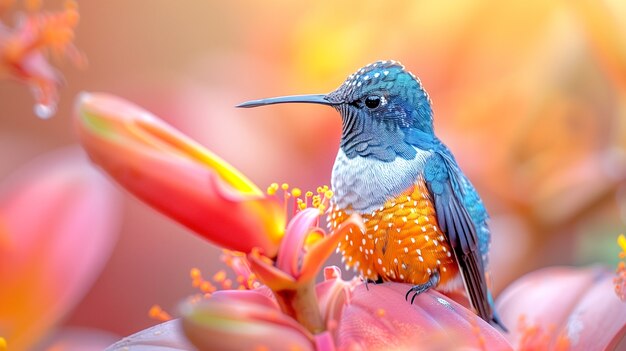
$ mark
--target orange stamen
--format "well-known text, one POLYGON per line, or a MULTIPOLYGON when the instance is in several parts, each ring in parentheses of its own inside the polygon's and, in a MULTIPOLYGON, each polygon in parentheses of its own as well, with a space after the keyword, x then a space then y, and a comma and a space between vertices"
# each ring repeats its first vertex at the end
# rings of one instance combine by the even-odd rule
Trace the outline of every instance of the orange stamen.
POLYGON ((208 281, 204 281, 199 285, 200 291, 206 294, 209 293, 211 293, 217 290, 217 288, 208 281))
POLYGON ((201 271, 197 268, 192 268, 190 271, 190 276, 192 280, 192 286, 199 289, 202 293, 207 294, 212 293, 218 289, 209 281, 205 280, 202 276, 201 271))
POLYGON ((192 268, 190 272, 190 276, 194 281, 200 279, 202 279, 201 272, 198 268, 192 268))
POLYGON ((518 348, 516 348, 520 351, 551 350, 564 351, 569 350, 570 341, 566 334, 559 334, 556 338, 554 334, 556 330, 555 325, 550 325, 545 329, 537 325, 528 325, 525 316, 521 315, 519 318, 518 328, 520 336, 518 348))
POLYGON ((154 319, 163 322, 168 321, 172 319, 173 318, 158 305, 154 305, 150 308, 149 312, 149 316, 154 319))
POLYGON ((487 350, 485 337, 481 332, 480 326, 479 325, 476 318, 475 320, 475 318, 471 320, 472 332, 476 337, 481 350, 485 351, 487 350))
POLYGON ((218 283, 223 283, 226 278, 226 272, 222 270, 221 270, 216 273, 215 273, 212 280, 218 283))

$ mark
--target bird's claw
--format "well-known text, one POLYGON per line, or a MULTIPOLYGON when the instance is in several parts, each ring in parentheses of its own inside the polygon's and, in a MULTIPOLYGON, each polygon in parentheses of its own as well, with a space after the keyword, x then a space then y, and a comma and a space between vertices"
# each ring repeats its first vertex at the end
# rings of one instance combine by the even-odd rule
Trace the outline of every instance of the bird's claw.
POLYGON ((383 283, 383 281, 382 277, 378 276, 376 280, 368 279, 370 278, 364 279, 364 282, 367 290, 369 291, 369 287, 368 284, 371 283, 378 285, 383 283))
POLYGON ((431 274, 429 280, 425 283, 416 285, 409 289, 404 297, 408 301, 410 293, 413 293, 410 303, 412 304, 417 296, 431 288, 435 287, 438 285, 440 277, 438 272, 436 271, 431 274))

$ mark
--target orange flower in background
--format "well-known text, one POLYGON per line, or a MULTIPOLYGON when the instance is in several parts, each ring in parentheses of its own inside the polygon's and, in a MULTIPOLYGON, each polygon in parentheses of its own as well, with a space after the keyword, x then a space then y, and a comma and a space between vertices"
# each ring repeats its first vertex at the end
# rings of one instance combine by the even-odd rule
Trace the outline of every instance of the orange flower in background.
MULTIPOLYGON (((77 66, 84 66, 86 59, 73 45, 74 33, 79 17, 76 1, 67 0, 63 10, 55 13, 39 12, 39 1, 26 1, 28 12, 18 14, 16 19, 17 23, 14 28, 10 28, 0 21, 0 79, 7 78, 12 78, 25 83, 29 86, 36 100, 34 111, 41 118, 49 118, 55 113, 58 100, 58 90, 63 80, 62 76, 48 61, 49 56, 56 58, 66 57, 77 66)), ((0 0, 0 15, 4 14, 12 1, 0 0)))
MULTIPOLYGON (((392 284, 367 287, 359 281, 343 281, 337 268, 326 268, 326 281, 316 285, 314 279, 326 260, 336 248, 339 239, 349 231, 364 230, 359 216, 352 217, 330 234, 319 228, 319 217, 333 193, 323 187, 318 190, 319 196, 311 198, 313 207, 308 207, 308 193, 303 200, 294 200, 295 214, 286 226, 288 199, 302 194, 295 188, 290 194, 285 184, 282 204, 276 196, 264 196, 258 188, 232 167, 191 140, 139 107, 111 95, 83 93, 77 100, 75 120, 82 142, 92 159, 127 189, 164 213, 193 229, 205 238, 224 248, 244 252, 233 258, 245 290, 227 290, 210 293, 208 298, 184 305, 182 322, 172 321, 129 337, 112 346, 113 350, 129 347, 167 346, 175 349, 185 342, 180 336, 180 327, 188 339, 199 349, 236 349, 255 347, 275 349, 331 350, 358 347, 383 350, 392 338, 399 348, 409 349, 420 343, 426 349, 440 345, 462 346, 468 349, 511 349, 502 335, 470 311, 435 291, 424 293, 411 305, 405 300, 406 284, 392 284), (371 327, 368 333, 358 333, 364 322, 371 327), (164 339, 163 332, 171 336, 164 339)), ((277 184, 267 190, 271 195, 279 189, 277 184)))
POLYGON ((87 292, 106 263, 117 237, 119 199, 114 189, 100 174, 86 163, 83 155, 76 150, 56 152, 36 160, 2 182, 0 189, 0 350, 3 340, 9 350, 23 350, 38 344, 81 299, 87 292))

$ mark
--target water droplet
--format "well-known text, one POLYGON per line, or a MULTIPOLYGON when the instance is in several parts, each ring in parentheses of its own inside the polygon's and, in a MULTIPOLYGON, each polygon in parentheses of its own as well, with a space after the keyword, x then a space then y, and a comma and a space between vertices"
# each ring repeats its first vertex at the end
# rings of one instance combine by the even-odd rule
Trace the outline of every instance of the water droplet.
POLYGON ((56 112, 56 105, 50 104, 48 105, 40 103, 36 103, 34 107, 34 112, 39 118, 44 119, 48 119, 52 117, 56 112))

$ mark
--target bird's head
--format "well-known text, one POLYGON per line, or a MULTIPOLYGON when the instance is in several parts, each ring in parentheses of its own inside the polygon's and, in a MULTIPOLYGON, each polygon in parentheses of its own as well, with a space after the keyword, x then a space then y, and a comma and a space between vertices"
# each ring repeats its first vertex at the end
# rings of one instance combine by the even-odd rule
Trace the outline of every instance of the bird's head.
POLYGON ((342 117, 342 128, 341 149, 351 158, 358 156, 375 158, 385 161, 391 161, 398 157, 409 159, 415 157, 415 151, 411 145, 413 140, 426 139, 430 140, 433 136, 432 110, 429 98, 418 79, 397 61, 378 61, 362 68, 349 76, 343 84, 334 91, 328 94, 288 96, 256 100, 243 103, 237 107, 254 107, 282 103, 314 103, 332 106, 339 111, 342 117))

